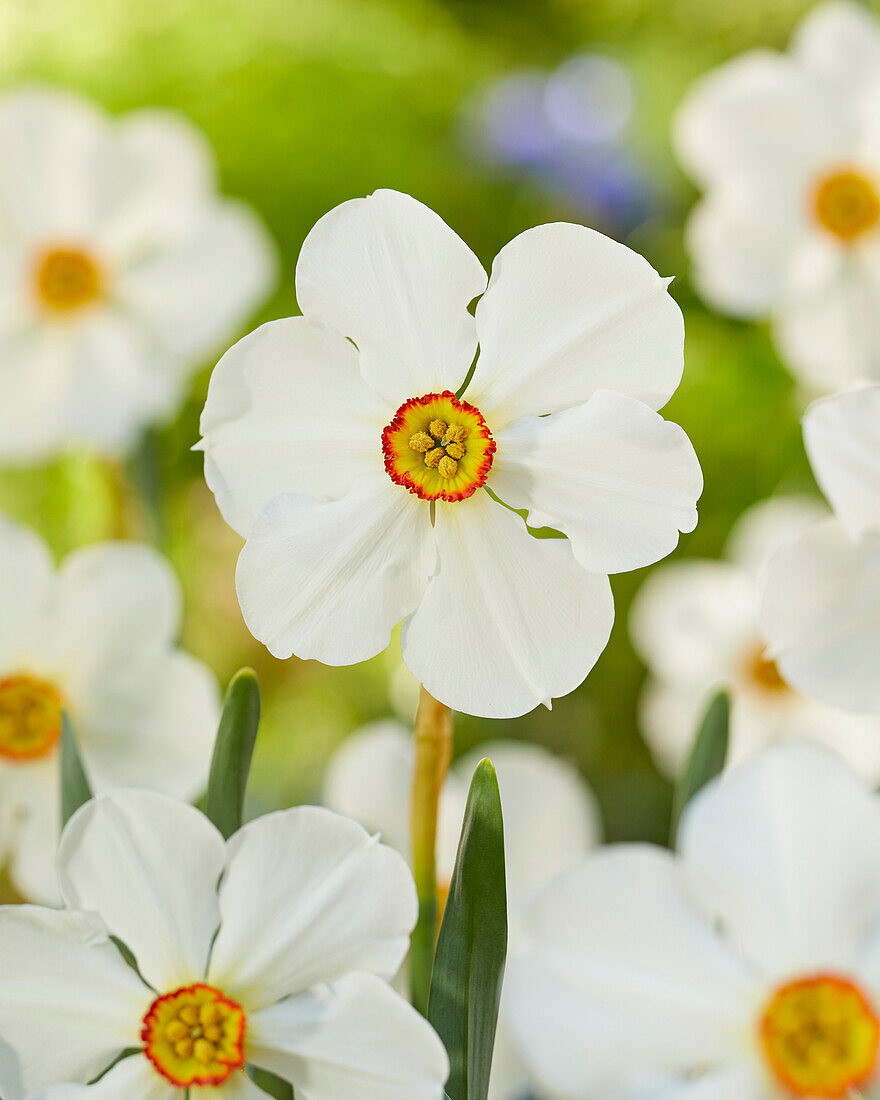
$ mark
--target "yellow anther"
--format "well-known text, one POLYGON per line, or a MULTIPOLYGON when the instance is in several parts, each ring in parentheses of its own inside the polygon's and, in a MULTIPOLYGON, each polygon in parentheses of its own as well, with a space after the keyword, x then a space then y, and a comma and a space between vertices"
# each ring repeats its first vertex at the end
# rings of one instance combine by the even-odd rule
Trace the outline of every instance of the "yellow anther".
POLYGON ((183 1039, 182 1039, 174 1044, 174 1052, 178 1057, 185 1058, 190 1056, 193 1051, 193 1040, 188 1037, 183 1039))
POLYGON ((186 1005, 179 1011, 179 1017, 183 1022, 191 1027, 196 1026, 199 1022, 199 1009, 194 1005, 186 1005))
POLYGON ((442 477, 449 479, 455 477, 458 469, 458 464, 456 460, 445 454, 438 462, 437 468, 442 477))
POLYGON ((464 457, 465 452, 465 448, 462 443, 456 442, 451 442, 446 447, 446 451, 447 455, 454 459, 458 460, 464 457))
POLYGON ((204 1037, 211 1042, 217 1044, 223 1037, 223 1028, 217 1025, 210 1025, 205 1028, 204 1037))
POLYGON ((447 422, 441 419, 433 419, 429 425, 429 433, 435 440, 439 441, 443 439, 447 431, 447 422))
POLYGON ((431 436, 424 432, 417 432, 409 439, 409 447, 415 451, 423 453, 428 451, 435 446, 435 441, 431 436))
POLYGON ((424 463, 430 468, 437 468, 441 460, 446 457, 444 450, 440 447, 436 447, 425 454, 424 463))
POLYGON ((214 1059, 216 1055, 216 1050, 213 1044, 202 1037, 194 1042, 193 1053, 196 1059, 206 1065, 210 1064, 214 1059))
POLYGON ((444 443, 461 443, 465 440, 467 433, 466 428, 462 425, 449 425, 445 434, 444 443))
POLYGON ((176 1043, 189 1036, 189 1029, 181 1020, 174 1020, 165 1028, 165 1035, 172 1044, 176 1043))
POLYGON ((219 1005, 215 1002, 210 1002, 201 1006, 199 1010, 199 1018, 201 1023, 206 1026, 213 1024, 220 1020, 222 1015, 222 1011, 219 1005))

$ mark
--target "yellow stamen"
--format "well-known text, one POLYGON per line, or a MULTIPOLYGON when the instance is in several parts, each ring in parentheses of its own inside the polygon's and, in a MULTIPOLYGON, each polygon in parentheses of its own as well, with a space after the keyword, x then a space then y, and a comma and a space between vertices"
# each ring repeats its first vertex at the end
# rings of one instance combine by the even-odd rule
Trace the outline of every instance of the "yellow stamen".
POLYGON ((241 1006, 209 985, 197 984, 182 988, 156 999, 145 1017, 141 1033, 145 1054, 159 1074, 180 1088, 193 1086, 220 1085, 226 1081, 234 1070, 243 1066, 246 1059, 244 1045, 246 1018, 241 1006))
POLYGON ((458 462, 447 454, 441 458, 437 464, 437 471, 445 478, 450 479, 456 476, 458 466, 458 462))
POLYGON ((103 277, 95 260, 85 252, 76 248, 58 247, 47 250, 38 257, 35 269, 35 283, 38 300, 42 306, 52 311, 65 312, 85 306, 97 300, 103 294, 103 277))
POLYGON ((465 447, 460 442, 451 442, 446 447, 446 451, 447 455, 456 460, 463 458, 465 454, 465 447))
POLYGON ((814 216, 824 228, 845 242, 850 243, 876 227, 880 219, 880 196, 877 182, 858 171, 844 169, 831 172, 820 180, 814 191, 814 216))
POLYGON ((0 757, 13 761, 33 760, 49 754, 56 746, 61 735, 62 703, 60 694, 52 684, 26 674, 21 674, 0 679, 0 757))
POLYGON ((409 439, 409 447, 415 451, 423 453, 432 449, 435 445, 435 440, 425 432, 417 432, 409 439))
POLYGON ((445 457, 445 453, 442 448, 436 447, 427 453, 424 459, 425 465, 432 469, 437 468, 441 460, 445 457))
POLYGON ((441 419, 434 419, 429 424, 428 430, 431 436, 437 441, 441 441, 447 432, 447 423, 441 419))

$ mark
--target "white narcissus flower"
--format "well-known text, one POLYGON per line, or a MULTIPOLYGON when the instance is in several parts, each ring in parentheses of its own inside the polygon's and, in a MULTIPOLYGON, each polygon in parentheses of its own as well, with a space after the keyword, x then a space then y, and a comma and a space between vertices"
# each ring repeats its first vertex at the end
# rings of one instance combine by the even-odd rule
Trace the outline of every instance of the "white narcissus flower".
POLYGON ((687 560, 665 565, 648 576, 633 605, 629 624, 635 646, 650 670, 640 704, 641 727, 659 765, 670 775, 679 775, 691 749, 700 719, 714 692, 727 690, 732 703, 728 763, 735 764, 751 753, 790 736, 819 740, 835 749, 866 779, 880 782, 880 721, 824 705, 790 686, 774 661, 759 617, 763 571, 776 550, 827 516, 827 509, 806 497, 778 497, 754 506, 741 517, 731 534, 724 560, 687 560))
POLYGON ((880 313, 875 306, 880 294, 880 23, 867 6, 842 0, 818 5, 798 27, 787 55, 763 49, 744 54, 699 80, 680 109, 673 132, 682 162, 706 193, 690 219, 687 236, 697 286, 712 306, 739 317, 772 318, 780 351, 797 376, 814 392, 837 392, 855 379, 880 379, 880 313))
POLYGON ((560 1100, 781 1100, 880 1096, 880 936, 880 802, 837 756, 817 745, 789 742, 755 756, 706 787, 688 806, 681 824, 678 855, 650 845, 624 844, 604 848, 555 880, 530 906, 523 919, 526 948, 506 972, 509 1015, 520 1047, 538 1077, 560 1100))
POLYGON ((216 678, 203 663, 174 646, 182 615, 179 585, 166 559, 150 547, 125 542, 98 544, 70 553, 56 572, 48 546, 33 532, 0 516, 0 860, 8 861, 14 885, 29 899, 52 903, 58 898, 54 858, 60 832, 60 744, 62 709, 68 711, 90 780, 96 790, 135 785, 155 788, 175 797, 192 798, 204 787, 220 710, 216 678))
POLYGON ((779 668, 791 683, 827 703, 861 713, 880 713, 880 386, 870 386, 813 403, 805 415, 803 425, 804 441, 814 474, 835 515, 815 525, 772 557, 764 576, 762 607, 763 626, 779 668))
MULTIPOLYGON (((448 894, 470 781, 478 762, 488 756, 498 775, 504 823, 509 919, 509 958, 518 950, 518 914, 536 892, 560 872, 578 862, 599 842, 601 828, 598 806, 591 791, 576 769, 535 744, 502 740, 487 743, 454 762, 442 793, 438 818, 437 853, 438 893, 442 907, 448 894)), ((331 760, 325 780, 324 801, 328 806, 362 823, 404 854, 409 853, 409 808, 413 766, 412 733, 395 721, 381 721, 353 733, 331 760)), ((519 1100, 535 1087, 513 1042, 506 1019, 506 999, 502 996, 490 1086, 490 1100, 519 1100)))
POLYGON ((403 660, 433 696, 458 710, 491 717, 517 716, 572 690, 583 680, 607 642, 614 616, 608 573, 638 568, 665 556, 694 524, 703 478, 684 431, 656 414, 680 383, 683 348, 683 319, 662 278, 638 254, 580 225, 550 224, 526 231, 500 251, 489 282, 476 256, 436 214, 405 194, 380 191, 332 209, 309 233, 296 266, 297 297, 304 316, 267 323, 233 347, 214 370, 202 422, 206 478, 227 521, 247 540, 236 570, 239 599, 249 628, 278 657, 314 658, 333 665, 358 662, 381 652, 401 619, 403 660), (511 508, 526 509, 533 527, 550 526, 569 537, 538 540, 511 508), (465 398, 459 398, 479 345, 481 351, 465 398))
POLYGON ((86 100, 53 89, 31 88, 6 93, 0 100, 0 421, 0 462, 35 461, 77 443, 116 453, 130 445, 142 427, 174 410, 192 369, 232 335, 266 295, 274 280, 275 256, 264 227, 246 206, 217 197, 215 160, 202 135, 181 116, 168 110, 136 110, 113 120, 86 100))
POLYGON ((246 1077, 245 1065, 257 1065, 292 1083, 300 1100, 441 1100, 449 1063, 435 1031, 384 981, 396 971, 406 953, 417 910, 414 883, 403 859, 353 822, 322 808, 302 807, 262 817, 240 829, 228 842, 197 809, 150 791, 119 791, 87 803, 68 823, 59 848, 58 871, 66 908, 61 911, 22 906, 0 908, 0 1090, 6 1100, 20 1100, 45 1087, 45 1097, 103 1100, 258 1100, 266 1095, 246 1077), (137 971, 127 964, 111 935, 136 958, 137 971), (105 1074, 89 1088, 46 1088, 64 1081, 84 1086, 105 1074), (123 1051, 135 1051, 105 1073, 123 1051))

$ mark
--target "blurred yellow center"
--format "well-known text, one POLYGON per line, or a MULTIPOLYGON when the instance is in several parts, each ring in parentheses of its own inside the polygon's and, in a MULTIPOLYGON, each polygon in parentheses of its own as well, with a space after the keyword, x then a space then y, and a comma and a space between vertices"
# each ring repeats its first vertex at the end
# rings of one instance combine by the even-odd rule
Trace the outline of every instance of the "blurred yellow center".
POLYGON ((787 682, 783 677, 775 661, 768 656, 765 648, 761 645, 748 659, 747 675, 756 686, 765 692, 776 693, 790 692, 792 690, 787 682))
POLYGON ((209 985, 196 984, 176 990, 156 999, 144 1018, 141 1034, 145 1055, 162 1076, 178 1087, 221 1085, 233 1072, 245 1064, 244 1040, 246 1028, 246 1016, 240 1005, 209 985))
POLYGON ((834 171, 820 180, 814 192, 815 215, 820 224, 831 233, 844 241, 851 242, 876 226, 880 218, 880 197, 875 183, 864 175, 852 170, 834 171))
POLYGON ((386 471, 393 480, 421 498, 428 500, 460 501, 470 496, 485 483, 492 465, 496 444, 483 417, 476 407, 460 400, 449 391, 406 401, 398 410, 382 437, 386 471))
POLYGON ((86 252, 72 248, 56 248, 45 251, 38 259, 36 266, 36 287, 38 299, 44 307, 56 311, 68 311, 87 305, 100 297, 102 292, 102 277, 98 265, 86 252))
POLYGON ((779 988, 766 1006, 759 1026, 765 1055, 772 1072, 785 1089, 797 1096, 828 1098, 845 1097, 865 1083, 873 1074, 877 1059, 880 1023, 862 991, 850 981, 831 975, 817 975, 792 982, 779 988))
POLYGON ((27 675, 16 675, 0 679, 0 757, 15 761, 31 760, 44 756, 54 748, 60 738, 62 721, 62 698, 52 684, 27 675))

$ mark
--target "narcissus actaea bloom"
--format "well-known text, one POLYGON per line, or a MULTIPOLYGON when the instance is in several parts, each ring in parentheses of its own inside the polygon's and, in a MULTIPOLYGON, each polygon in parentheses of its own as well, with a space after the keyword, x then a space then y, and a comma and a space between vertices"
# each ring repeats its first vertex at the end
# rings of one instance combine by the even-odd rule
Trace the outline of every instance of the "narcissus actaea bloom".
POLYGON ((66 908, 4 907, 0 912, 0 1035, 0 1089, 5 1100, 22 1100, 43 1087, 47 1098, 175 1100, 265 1100, 265 1094, 248 1079, 245 1067, 256 1064, 290 1082, 302 1100, 441 1100, 449 1065, 441 1042, 429 1025, 387 983, 406 953, 417 910, 414 883, 403 858, 351 821, 322 808, 302 807, 262 817, 240 829, 228 842, 197 809, 151 791, 121 791, 99 797, 79 810, 65 828, 58 854, 58 873, 66 908), (101 1075, 100 1082, 79 1090, 46 1088, 62 1081, 85 1086, 101 1075), (137 962, 134 970, 113 940, 121 942, 137 962))
POLYGON ((237 588, 246 624, 273 654, 345 664, 367 659, 387 647, 393 626, 402 620, 402 654, 409 669, 439 701, 474 715, 516 716, 576 688, 606 645, 614 614, 607 574, 643 566, 671 552, 681 531, 693 529, 702 479, 694 451, 682 430, 656 413, 678 386, 682 370, 682 315, 659 275, 633 251, 580 225, 550 224, 525 232, 500 251, 490 282, 474 254, 436 214, 405 194, 381 191, 340 205, 320 220, 303 243, 295 279, 302 316, 268 323, 235 345, 214 369, 202 422, 206 477, 225 519, 247 540, 237 567, 237 588), (527 510, 532 527, 552 527, 568 538, 535 539, 512 508, 527 510), (465 390, 479 342, 479 358, 465 390))
MULTIPOLYGON (((509 958, 518 950, 518 913, 536 893, 558 873, 580 861, 599 841, 601 829, 599 809, 592 791, 574 767, 539 746, 522 742, 499 740, 474 749, 453 764, 440 798, 437 841, 438 898, 442 909, 448 896, 470 779, 479 761, 488 756, 497 771, 503 809, 509 928, 509 958)), ((412 733, 396 722, 382 720, 352 734, 331 760, 325 780, 324 800, 327 805, 379 832, 384 840, 406 855, 409 851, 409 811, 413 766, 412 733)), ((517 1100, 533 1091, 534 1084, 513 1042, 506 1019, 506 999, 502 996, 490 1085, 490 1100, 517 1100)))
POLYGON ((811 527, 772 556, 763 579, 762 624, 779 668, 788 681, 826 703, 861 713, 880 713, 880 386, 870 386, 813 403, 805 415, 803 425, 804 440, 812 469, 833 511, 833 516, 811 527))
POLYGON ((275 257, 264 227, 247 207, 217 196, 214 158, 201 133, 174 111, 138 110, 112 120, 90 102, 56 90, 27 87, 0 97, 0 392, 0 462, 34 461, 76 444, 116 453, 133 443, 140 428, 175 409, 191 371, 235 331, 267 294, 274 279, 275 257))
POLYGON ((727 690, 732 703, 728 763, 735 764, 754 751, 791 736, 818 740, 837 750, 864 778, 880 782, 880 720, 824 705, 793 687, 784 676, 770 652, 759 614, 764 568, 776 550, 828 515, 826 508, 807 497, 776 497, 754 506, 743 515, 732 531, 723 560, 689 560, 663 565, 649 576, 633 604, 630 621, 633 642, 650 670, 640 703, 641 727, 659 765, 672 776, 679 774, 689 755, 701 717, 714 692, 727 690))
POLYGON ((651 1100, 770 1100, 877 1097, 880 1035, 880 805, 872 791, 829 749, 789 741, 755 756, 706 787, 689 805, 681 822, 678 855, 651 845, 625 844, 602 849, 556 879, 523 916, 527 947, 506 972, 509 1013, 520 1048, 545 1087, 560 1100, 598 1100, 621 1097, 651 1100))
POLYGON ((53 861, 60 831, 60 742, 63 709, 69 714, 91 783, 96 790, 135 785, 154 788, 176 797, 192 798, 204 787, 219 716, 219 694, 215 677, 203 663, 174 646, 182 615, 179 585, 168 562, 154 549, 132 543, 102 543, 70 553, 56 571, 49 548, 35 533, 0 516, 0 858, 8 864, 13 883, 28 899, 54 903, 58 895, 53 861))
POLYGON ((876 306, 880 284, 880 25, 868 7, 844 0, 832 0, 815 8, 798 27, 787 54, 762 49, 743 54, 698 81, 680 109, 673 129, 680 159, 706 193, 691 218, 687 234, 696 284, 711 305, 740 317, 771 318, 782 357, 810 390, 836 392, 855 379, 880 379, 880 322, 876 306))

